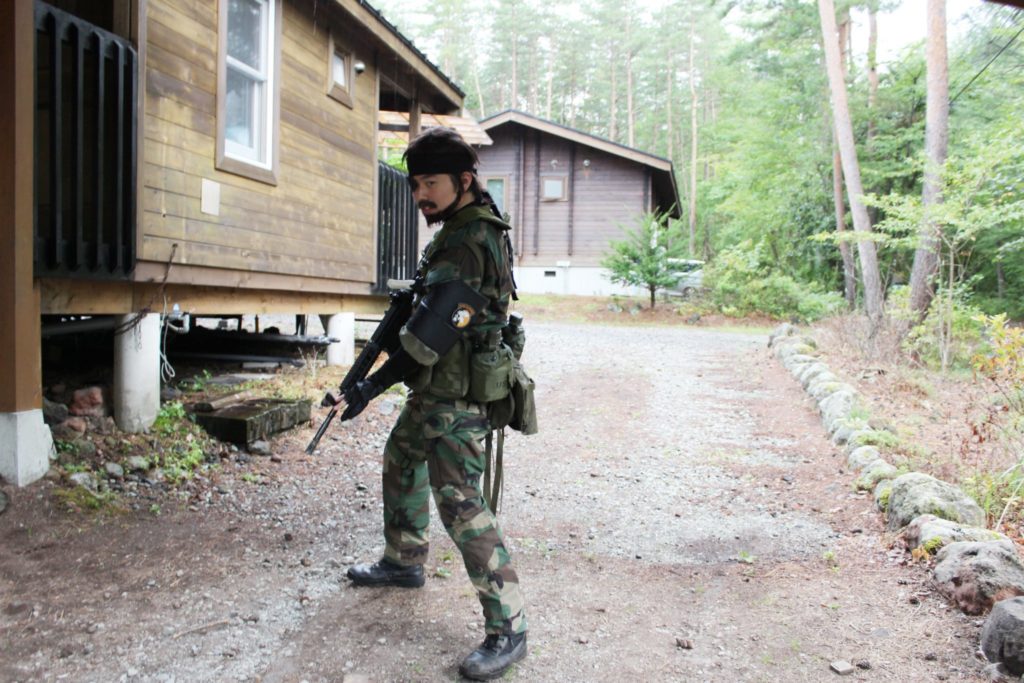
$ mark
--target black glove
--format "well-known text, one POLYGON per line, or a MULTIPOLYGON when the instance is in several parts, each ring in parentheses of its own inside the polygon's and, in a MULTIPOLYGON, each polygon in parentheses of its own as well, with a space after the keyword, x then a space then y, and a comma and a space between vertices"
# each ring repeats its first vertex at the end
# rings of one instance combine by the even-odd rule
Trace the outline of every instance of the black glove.
POLYGON ((344 393, 344 399, 346 403, 346 407, 341 416, 341 421, 345 421, 353 418, 359 415, 373 399, 383 392, 385 389, 375 382, 372 377, 358 382, 344 393))

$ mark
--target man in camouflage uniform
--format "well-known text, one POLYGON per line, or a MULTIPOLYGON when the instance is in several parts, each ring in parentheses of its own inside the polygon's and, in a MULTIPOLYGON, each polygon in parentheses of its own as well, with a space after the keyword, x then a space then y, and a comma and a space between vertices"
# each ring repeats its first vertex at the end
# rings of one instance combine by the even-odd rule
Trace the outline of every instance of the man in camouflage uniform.
POLYGON ((405 155, 413 197, 430 224, 444 223, 423 253, 418 274, 423 284, 414 313, 400 333, 401 348, 375 373, 345 394, 347 419, 362 410, 369 401, 397 381, 405 381, 411 392, 385 446, 383 470, 385 555, 376 563, 353 566, 347 573, 355 585, 419 587, 425 583, 423 566, 428 554, 429 493, 433 494, 442 522, 460 552, 484 611, 486 639, 461 663, 460 674, 481 681, 501 676, 510 665, 526 656, 526 623, 523 597, 496 519, 484 500, 480 486, 486 460, 484 441, 490 429, 484 405, 469 398, 471 355, 499 344, 513 288, 508 225, 495 215, 475 176, 476 152, 451 128, 430 128, 412 142, 405 155))

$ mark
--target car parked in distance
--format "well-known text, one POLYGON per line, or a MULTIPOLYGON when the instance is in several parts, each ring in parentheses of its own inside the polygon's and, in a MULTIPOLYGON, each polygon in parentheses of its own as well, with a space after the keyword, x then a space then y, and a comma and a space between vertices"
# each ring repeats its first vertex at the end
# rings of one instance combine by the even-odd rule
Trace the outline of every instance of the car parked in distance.
POLYGON ((669 295, 681 295, 688 298, 697 294, 703 289, 703 269, 705 262, 701 260, 670 258, 669 262, 675 275, 679 276, 676 285, 668 290, 669 295))

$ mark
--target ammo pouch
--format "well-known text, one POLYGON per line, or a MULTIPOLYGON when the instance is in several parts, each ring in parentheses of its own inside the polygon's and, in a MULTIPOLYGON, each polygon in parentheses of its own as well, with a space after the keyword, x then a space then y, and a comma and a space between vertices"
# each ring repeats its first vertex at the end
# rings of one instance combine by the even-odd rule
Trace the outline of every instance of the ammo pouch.
POLYGON ((423 392, 441 399, 465 399, 470 390, 470 342, 464 338, 459 338, 451 349, 440 358, 437 363, 431 366, 423 366, 405 381, 410 391, 423 392))
POLYGON ((478 351, 472 354, 470 361, 470 380, 469 399, 479 403, 488 403, 504 399, 511 391, 515 361, 511 349, 503 344, 499 344, 495 349, 478 351))

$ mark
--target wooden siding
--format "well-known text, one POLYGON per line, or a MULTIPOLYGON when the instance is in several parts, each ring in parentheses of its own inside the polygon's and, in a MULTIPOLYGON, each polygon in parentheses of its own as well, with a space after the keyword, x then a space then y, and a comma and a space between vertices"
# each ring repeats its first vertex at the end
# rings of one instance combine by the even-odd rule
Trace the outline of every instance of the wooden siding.
POLYGON ((511 179, 508 210, 512 217, 518 265, 527 266, 552 266, 558 261, 570 261, 573 266, 597 266, 606 252, 609 242, 623 238, 623 226, 632 227, 651 202, 650 178, 643 165, 590 147, 518 125, 505 125, 490 130, 494 145, 480 150, 482 176, 508 175, 511 179), (568 201, 538 201, 538 174, 565 174, 568 178, 568 201))
POLYGON ((140 168, 144 186, 140 259, 274 274, 343 280, 368 285, 375 279, 375 136, 378 92, 374 52, 353 29, 335 30, 335 38, 367 66, 355 82, 355 105, 352 109, 327 96, 326 82, 329 29, 347 25, 339 10, 319 7, 314 21, 314 3, 284 0, 280 48, 279 176, 276 186, 214 169, 216 146, 217 3, 204 0, 150 0, 147 4, 144 139, 140 168), (207 215, 199 211, 203 178, 221 183, 220 216, 207 215))

